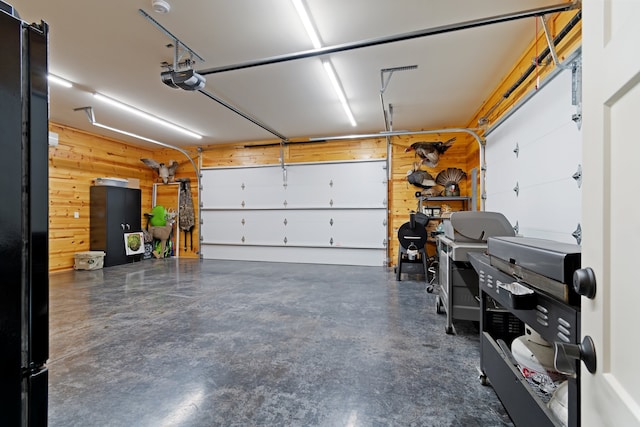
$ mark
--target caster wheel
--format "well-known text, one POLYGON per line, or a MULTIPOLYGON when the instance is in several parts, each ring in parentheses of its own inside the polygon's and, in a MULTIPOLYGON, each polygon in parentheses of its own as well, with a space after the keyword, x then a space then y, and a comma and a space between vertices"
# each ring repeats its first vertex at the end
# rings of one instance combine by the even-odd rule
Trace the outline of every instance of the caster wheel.
POLYGON ((479 378, 481 385, 486 386, 488 385, 488 380, 486 374, 481 374, 479 377, 479 378))
POLYGON ((445 330, 446 334, 450 335, 454 334, 453 328, 452 326, 449 326, 445 327, 445 330))

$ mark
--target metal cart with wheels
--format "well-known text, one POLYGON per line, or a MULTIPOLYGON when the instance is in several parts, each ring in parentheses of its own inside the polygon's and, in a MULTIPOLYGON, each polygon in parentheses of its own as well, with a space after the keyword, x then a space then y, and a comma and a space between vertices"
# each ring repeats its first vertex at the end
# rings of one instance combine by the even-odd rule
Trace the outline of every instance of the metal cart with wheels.
POLYGON ((443 220, 444 235, 437 236, 437 251, 439 264, 438 295, 436 299, 436 312, 441 313, 445 312, 447 316, 445 330, 446 334, 453 334, 455 330, 453 324, 454 319, 475 321, 480 322, 480 312, 478 282, 478 275, 471 265, 468 258, 469 253, 486 251, 488 238, 494 236, 514 236, 514 231, 510 224, 502 214, 494 212, 464 211, 453 212, 450 219, 443 220))

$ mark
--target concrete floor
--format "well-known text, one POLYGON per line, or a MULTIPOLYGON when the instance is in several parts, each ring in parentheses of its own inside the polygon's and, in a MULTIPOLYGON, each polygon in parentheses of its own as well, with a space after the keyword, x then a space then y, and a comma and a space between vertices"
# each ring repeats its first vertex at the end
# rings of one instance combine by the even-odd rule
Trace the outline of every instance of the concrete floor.
POLYGON ((156 259, 93 271, 74 271, 52 274, 50 295, 49 426, 62 426, 504 426, 513 425, 491 387, 482 386, 478 380, 479 350, 478 330, 470 323, 456 322, 457 336, 444 334, 445 317, 435 313, 435 295, 425 293, 425 282, 406 280, 396 282, 394 273, 380 267, 365 267, 247 262, 156 259))

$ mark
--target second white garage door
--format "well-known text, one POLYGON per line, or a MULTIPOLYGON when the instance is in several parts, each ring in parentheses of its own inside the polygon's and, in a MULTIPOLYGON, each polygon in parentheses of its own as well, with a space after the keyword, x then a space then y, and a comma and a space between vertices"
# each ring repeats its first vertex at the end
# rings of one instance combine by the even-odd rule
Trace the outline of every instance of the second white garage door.
POLYGON ((224 259, 380 266, 385 264, 387 225, 387 187, 386 160, 286 165, 284 170, 279 165, 247 168, 212 168, 202 170, 202 251, 204 259, 224 259))

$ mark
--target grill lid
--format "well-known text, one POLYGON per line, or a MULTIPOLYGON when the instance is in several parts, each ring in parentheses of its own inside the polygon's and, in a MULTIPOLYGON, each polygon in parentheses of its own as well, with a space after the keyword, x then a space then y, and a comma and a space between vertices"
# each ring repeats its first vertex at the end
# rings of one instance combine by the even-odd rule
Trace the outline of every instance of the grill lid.
POLYGON ((443 221, 443 226, 446 237, 454 241, 463 242, 486 242, 489 237, 500 236, 515 236, 515 231, 507 219, 503 214, 496 212, 474 211, 458 211, 451 214, 450 220, 443 221))

